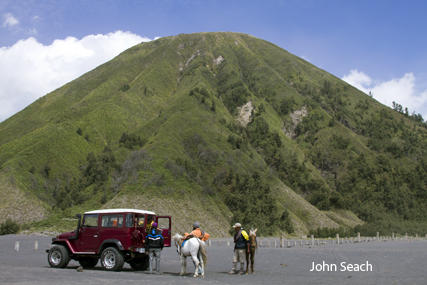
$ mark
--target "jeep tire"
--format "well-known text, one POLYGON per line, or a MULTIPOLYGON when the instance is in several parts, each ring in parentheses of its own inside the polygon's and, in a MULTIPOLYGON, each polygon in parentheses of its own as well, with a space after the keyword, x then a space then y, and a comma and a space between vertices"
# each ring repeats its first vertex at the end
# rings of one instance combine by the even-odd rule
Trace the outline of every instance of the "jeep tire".
POLYGON ((146 270, 149 266, 149 257, 147 256, 142 257, 144 258, 133 259, 129 261, 130 266, 135 270, 146 270))
POLYGON ((48 262, 51 267, 60 268, 65 268, 68 264, 70 260, 70 255, 68 250, 65 246, 61 245, 55 245, 49 250, 47 260, 48 258, 48 262))
POLYGON ((101 255, 101 264, 104 269, 112 271, 120 271, 122 268, 124 264, 124 257, 123 253, 114 247, 109 247, 105 249, 104 249, 101 255))
POLYGON ((92 268, 96 266, 98 262, 98 258, 84 257, 79 259, 79 263, 82 267, 86 269, 87 268, 92 268))

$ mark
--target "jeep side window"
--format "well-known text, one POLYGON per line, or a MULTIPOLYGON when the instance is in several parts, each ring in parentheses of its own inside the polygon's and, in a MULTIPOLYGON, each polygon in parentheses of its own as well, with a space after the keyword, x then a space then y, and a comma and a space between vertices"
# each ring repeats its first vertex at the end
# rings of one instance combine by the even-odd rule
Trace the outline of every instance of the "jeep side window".
POLYGON ((137 224, 138 222, 138 227, 144 227, 145 219, 145 214, 140 214, 139 216, 138 214, 138 219, 137 224))
POLYGON ((84 218, 83 227, 87 227, 87 228, 91 227, 95 228, 98 227, 98 214, 87 214, 89 215, 85 215, 84 218))
POLYGON ((118 227, 122 227, 123 225, 123 215, 118 215, 118 227))
POLYGON ((125 226, 129 228, 129 227, 133 227, 134 226, 133 223, 133 214, 127 214, 126 217, 125 226))
MULTIPOLYGON (((119 226, 118 220, 119 222, 118 216, 117 214, 113 215, 103 215, 101 220, 102 226, 103 227, 117 227, 119 226)), ((123 225, 123 217, 121 223, 120 227, 121 226, 123 225)))

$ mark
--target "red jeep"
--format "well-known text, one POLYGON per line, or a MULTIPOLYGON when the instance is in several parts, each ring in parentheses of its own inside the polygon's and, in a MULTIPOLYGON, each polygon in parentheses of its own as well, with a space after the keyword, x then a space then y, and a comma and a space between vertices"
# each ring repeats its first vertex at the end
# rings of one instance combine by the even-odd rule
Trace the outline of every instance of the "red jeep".
POLYGON ((164 247, 171 247, 171 216, 156 216, 154 212, 134 209, 106 209, 86 212, 82 220, 80 214, 76 215, 78 219, 78 223, 76 231, 61 234, 52 239, 52 246, 50 250, 45 250, 48 254, 48 261, 51 267, 63 268, 66 267, 71 259, 78 261, 83 268, 91 268, 96 266, 100 258, 103 269, 118 271, 122 268, 125 262, 129 263, 132 268, 136 270, 144 270, 148 268, 148 253, 145 252, 145 239, 146 233, 151 227, 151 221, 157 222, 164 238, 164 247))

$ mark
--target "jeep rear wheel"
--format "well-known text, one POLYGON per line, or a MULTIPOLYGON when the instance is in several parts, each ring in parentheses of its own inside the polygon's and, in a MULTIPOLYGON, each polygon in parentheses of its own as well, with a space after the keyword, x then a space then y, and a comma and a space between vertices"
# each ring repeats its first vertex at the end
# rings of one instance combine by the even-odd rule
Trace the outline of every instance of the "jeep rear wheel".
POLYGON ((94 258, 86 257, 87 258, 82 258, 79 260, 79 264, 84 268, 92 268, 96 266, 98 262, 98 258, 94 258))
POLYGON ((69 258, 69 254, 68 250, 65 246, 61 245, 55 245, 49 250, 48 255, 48 262, 51 267, 60 268, 65 268, 68 264, 70 259, 69 258))
POLYGON ((145 257, 137 259, 133 259, 130 261, 129 262, 130 266, 135 270, 146 270, 149 266, 149 258, 150 257, 146 256, 145 257))
POLYGON ((122 252, 113 247, 108 247, 102 252, 101 257, 101 264, 104 269, 112 271, 117 271, 121 270, 124 264, 124 256, 122 252))

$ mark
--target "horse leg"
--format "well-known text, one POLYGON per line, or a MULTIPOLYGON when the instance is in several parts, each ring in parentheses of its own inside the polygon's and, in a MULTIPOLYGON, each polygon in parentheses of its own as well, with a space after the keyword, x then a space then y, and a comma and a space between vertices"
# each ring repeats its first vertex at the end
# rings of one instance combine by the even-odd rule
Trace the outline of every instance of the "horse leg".
POLYGON ((199 261, 197 257, 197 254, 192 254, 191 256, 193 260, 195 267, 195 272, 194 277, 198 277, 199 261))
POLYGON ((194 276, 195 277, 202 274, 202 272, 200 260, 201 260, 199 256, 198 258, 199 262, 197 265, 196 261, 193 260, 195 259, 192 259, 194 267, 196 268, 197 272, 197 276, 194 276))
POLYGON ((251 253, 251 259, 250 257, 251 261, 251 270, 252 274, 255 274, 254 269, 254 263, 255 251, 254 251, 252 252, 251 253))
POLYGON ((186 274, 186 257, 182 255, 181 256, 181 271, 180 276, 185 276, 186 274))
POLYGON ((187 266, 187 256, 184 256, 184 275, 187 275, 187 270, 186 272, 187 266))
POLYGON ((184 258, 181 254, 180 258, 181 260, 181 269, 180 276, 184 275, 184 258))
POLYGON ((198 274, 199 276, 202 272, 201 270, 200 259, 201 261, 200 256, 198 256, 199 264, 195 264, 197 263, 192 259, 194 267, 197 268, 198 268, 198 274))
POLYGON ((199 258, 199 273, 200 273, 202 278, 204 278, 204 264, 203 259, 201 255, 201 253, 199 250, 198 260, 199 258))

